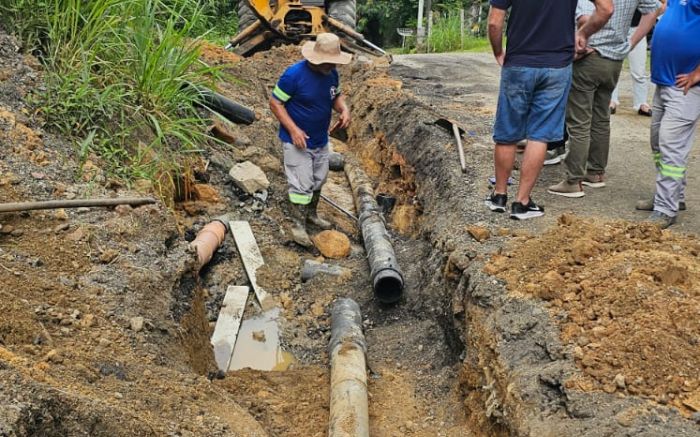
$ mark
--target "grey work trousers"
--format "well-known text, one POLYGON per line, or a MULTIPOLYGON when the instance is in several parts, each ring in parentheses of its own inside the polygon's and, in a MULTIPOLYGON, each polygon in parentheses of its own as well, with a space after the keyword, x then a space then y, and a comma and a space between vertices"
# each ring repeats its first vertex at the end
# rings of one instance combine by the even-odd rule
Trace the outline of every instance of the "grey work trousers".
POLYGON ((284 155, 284 166, 288 184, 288 192, 290 201, 295 204, 303 205, 307 205, 311 202, 314 191, 320 191, 326 181, 329 170, 329 145, 322 148, 312 149, 307 148, 301 150, 291 143, 283 143, 284 155))
POLYGON ((568 181, 572 183, 579 182, 588 174, 603 174, 607 165, 610 143, 610 111, 609 104, 612 93, 617 83, 623 62, 603 58, 597 52, 593 53, 575 62, 573 68, 572 84, 567 104, 566 124, 569 136, 569 153, 565 160, 568 181))
POLYGON ((657 168, 656 187, 654 202, 654 210, 670 216, 677 216, 680 201, 684 200, 688 158, 693 144, 694 134, 700 118, 700 87, 696 86, 690 89, 687 95, 683 95, 683 90, 674 86, 657 86, 653 100, 651 130, 651 146, 654 159, 657 168))

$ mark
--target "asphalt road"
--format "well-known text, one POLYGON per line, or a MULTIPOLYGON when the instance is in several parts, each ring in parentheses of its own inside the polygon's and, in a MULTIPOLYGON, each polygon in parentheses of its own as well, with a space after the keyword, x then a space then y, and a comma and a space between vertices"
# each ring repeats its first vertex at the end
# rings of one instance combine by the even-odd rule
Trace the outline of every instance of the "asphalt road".
MULTIPOLYGON (((637 115, 631 108, 631 78, 625 66, 621 76, 621 104, 611 122, 611 149, 607 174, 607 187, 598 189, 586 188, 586 196, 579 199, 569 199, 547 193, 547 187, 560 181, 564 175, 563 164, 545 167, 533 192, 533 198, 547 207, 545 218, 531 220, 533 229, 540 229, 554 222, 561 213, 573 212, 579 215, 642 221, 649 213, 634 210, 636 200, 652 197, 654 190, 655 171, 649 145, 650 118, 637 115)), ((472 159, 478 160, 484 182, 484 197, 488 192, 487 178, 493 174, 492 145, 490 130, 497 99, 500 69, 489 53, 454 53, 450 54, 407 55, 395 56, 391 69, 392 74, 403 79, 405 88, 415 93, 418 98, 434 106, 436 110, 463 123, 473 136, 467 151, 472 159), (481 116, 480 126, 475 126, 474 112, 481 116)), ((673 230, 696 234, 700 233, 700 189, 699 140, 696 134, 695 145, 689 161, 687 196, 688 211, 681 213, 673 230)), ((483 199, 473 199, 474 208, 484 208, 483 199)), ((653 84, 649 91, 649 100, 653 95, 653 84)), ((511 188, 511 199, 515 193, 515 188, 511 188)), ((455 156, 455 166, 459 162, 455 156)))

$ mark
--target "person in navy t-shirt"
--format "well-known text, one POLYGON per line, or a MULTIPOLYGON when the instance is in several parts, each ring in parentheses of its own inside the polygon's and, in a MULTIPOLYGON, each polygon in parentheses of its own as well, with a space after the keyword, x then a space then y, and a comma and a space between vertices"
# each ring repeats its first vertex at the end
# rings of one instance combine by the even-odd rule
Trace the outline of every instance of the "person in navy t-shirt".
POLYGON ((305 59, 287 68, 274 88, 270 102, 270 108, 280 123, 279 137, 283 144, 285 173, 287 177, 289 199, 291 204, 292 234, 294 241, 305 247, 311 247, 312 243, 306 230, 306 221, 310 222, 323 229, 330 229, 331 224, 317 216, 317 208, 320 198, 321 189, 326 180, 329 168, 329 131, 347 128, 351 120, 350 112, 340 91, 338 73, 335 67, 340 64, 349 64, 353 55, 341 51, 339 37, 329 33, 320 33, 315 41, 307 42, 302 48, 301 53, 305 59), (333 109, 340 114, 336 123, 331 129, 330 125, 333 109))
POLYGON ((527 219, 542 216, 545 210, 531 199, 530 194, 540 173, 544 161, 548 142, 561 141, 563 134, 566 103, 571 81, 571 66, 576 53, 584 52, 589 37, 604 25, 612 14, 613 9, 612 0, 594 0, 596 11, 591 20, 577 32, 575 28, 575 13, 577 0, 490 0, 491 6, 488 21, 488 32, 492 50, 498 64, 502 66, 500 88, 493 137, 496 144, 494 155, 496 179, 494 189, 485 200, 486 207, 495 212, 505 212, 507 201, 507 183, 513 168, 517 143, 522 140, 528 140, 521 168, 520 182, 515 200, 511 205, 510 217, 514 219, 527 219), (510 10, 507 33, 507 49, 503 51, 503 28, 508 10, 510 10))
POLYGON ((685 209, 685 185, 688 158, 693 144, 693 139, 700 117, 700 0, 669 0, 666 11, 658 23, 653 34, 651 60, 651 80, 657 85, 652 105, 651 146, 657 170, 655 195, 652 202, 647 200, 638 202, 637 209, 643 210, 654 209, 648 220, 665 228, 675 223, 678 211, 685 209))

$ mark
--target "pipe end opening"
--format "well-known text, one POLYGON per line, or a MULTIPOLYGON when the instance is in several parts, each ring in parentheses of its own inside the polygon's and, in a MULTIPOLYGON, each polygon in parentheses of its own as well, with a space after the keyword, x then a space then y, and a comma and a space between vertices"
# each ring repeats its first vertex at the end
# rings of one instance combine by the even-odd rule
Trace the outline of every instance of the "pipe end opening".
POLYGON ((374 288, 375 294, 378 300, 383 303, 388 304, 396 303, 400 300, 403 290, 404 284, 403 279, 398 272, 391 270, 385 270, 380 272, 375 276, 374 283, 374 288))

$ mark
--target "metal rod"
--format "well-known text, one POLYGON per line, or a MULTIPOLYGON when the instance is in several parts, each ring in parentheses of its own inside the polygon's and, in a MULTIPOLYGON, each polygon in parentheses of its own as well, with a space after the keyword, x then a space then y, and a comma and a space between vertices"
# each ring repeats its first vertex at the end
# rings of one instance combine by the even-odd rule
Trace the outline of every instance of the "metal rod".
POLYGON ((462 142, 460 134, 459 129, 456 124, 453 123, 452 126, 453 131, 457 144, 459 155, 461 169, 464 174, 467 170, 466 165, 466 161, 462 142))
POLYGON ((331 315, 331 339, 329 345, 329 353, 331 364, 331 393, 330 398, 329 437, 369 437, 369 423, 366 360, 366 341, 361 328, 362 318, 358 304, 350 299, 338 299, 334 304, 331 315))
POLYGON ((350 218, 357 222, 360 220, 349 211, 340 206, 333 201, 321 193, 320 198, 339 211, 350 218))
POLYGON ((137 206, 156 203, 155 199, 149 197, 133 198, 123 198, 89 199, 58 200, 29 202, 8 203, 0 204, 0 213, 15 212, 34 210, 54 209, 65 208, 94 207, 107 207, 121 205, 137 206))

